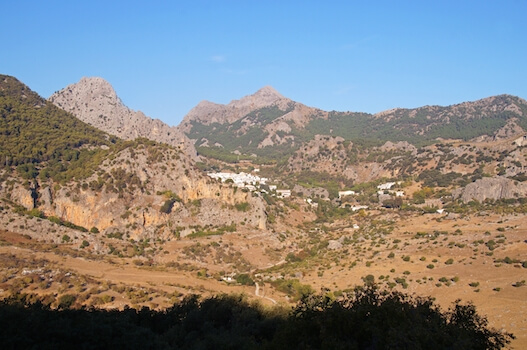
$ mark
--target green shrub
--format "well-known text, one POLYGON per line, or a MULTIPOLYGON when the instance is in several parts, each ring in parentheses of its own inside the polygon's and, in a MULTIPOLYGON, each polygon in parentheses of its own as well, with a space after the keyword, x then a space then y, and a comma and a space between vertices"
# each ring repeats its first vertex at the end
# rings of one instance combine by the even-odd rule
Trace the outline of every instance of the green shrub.
POLYGON ((514 287, 521 287, 525 285, 526 283, 526 281, 524 281, 526 280, 518 281, 511 285, 514 287))
POLYGON ((161 207, 160 210, 161 213, 170 214, 174 205, 177 199, 171 198, 165 201, 161 207))
POLYGON ((255 284, 254 280, 247 274, 239 274, 235 276, 235 278, 236 282, 240 284, 250 286, 254 286, 255 284))
POLYGON ((247 212, 250 208, 250 204, 247 202, 241 202, 243 203, 239 203, 235 204, 235 206, 236 210, 243 212, 247 212))
POLYGON ((58 308, 61 309, 67 309, 71 307, 75 302, 76 300, 76 296, 69 294, 65 294, 61 296, 60 296, 58 300, 58 308))

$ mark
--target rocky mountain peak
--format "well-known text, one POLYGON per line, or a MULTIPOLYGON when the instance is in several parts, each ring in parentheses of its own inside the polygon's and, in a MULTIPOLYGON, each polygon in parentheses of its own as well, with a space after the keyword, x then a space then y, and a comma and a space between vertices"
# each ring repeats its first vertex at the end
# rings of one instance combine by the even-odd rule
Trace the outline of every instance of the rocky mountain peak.
POLYGON ((172 127, 157 119, 153 119, 138 111, 133 111, 123 104, 110 83, 99 77, 81 78, 78 83, 73 84, 53 94, 48 100, 55 105, 71 113, 84 122, 106 132, 124 139, 133 139, 142 137, 180 147, 188 154, 192 156, 196 155, 193 145, 183 133, 176 127, 172 127))
POLYGON ((246 96, 238 100, 234 100, 227 105, 228 107, 232 107, 240 109, 244 112, 248 113, 253 110, 264 107, 272 105, 285 98, 273 88, 270 86, 265 86, 259 90, 255 93, 251 95, 246 96))
POLYGON ((120 100, 111 84, 102 78, 98 77, 83 77, 78 83, 72 84, 50 96, 49 101, 73 114, 82 120, 97 127, 99 127, 94 119, 101 115, 110 116, 117 112, 126 113, 130 111, 120 100))
POLYGON ((274 105, 278 105, 282 107, 292 101, 282 95, 271 86, 265 86, 252 94, 241 98, 241 99, 231 101, 228 105, 218 104, 207 101, 202 101, 191 110, 184 118, 180 126, 184 132, 188 132, 191 127, 191 122, 193 121, 205 124, 218 123, 231 123, 258 109, 274 105))
POLYGON ((118 96, 113 87, 109 82, 104 79, 100 77, 84 77, 77 83, 69 86, 65 89, 70 89, 74 90, 78 95, 83 97, 83 99, 94 99, 103 98, 109 101, 109 102, 124 106, 124 105, 118 96))
POLYGON ((82 77, 80 81, 74 85, 78 87, 84 86, 86 87, 90 87, 100 91, 106 91, 115 94, 115 91, 110 83, 103 78, 101 77, 82 77))
POLYGON ((282 95, 276 90, 271 86, 264 86, 264 87, 258 90, 253 96, 258 97, 262 99, 265 99, 273 101, 284 98, 284 96, 282 95))

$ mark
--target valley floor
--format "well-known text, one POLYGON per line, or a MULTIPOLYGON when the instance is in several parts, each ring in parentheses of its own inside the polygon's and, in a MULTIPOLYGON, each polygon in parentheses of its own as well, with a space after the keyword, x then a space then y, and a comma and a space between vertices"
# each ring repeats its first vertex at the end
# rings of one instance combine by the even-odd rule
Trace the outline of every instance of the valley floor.
MULTIPOLYGON (((385 211, 365 218, 352 218, 362 226, 358 230, 338 228, 346 222, 335 222, 333 227, 324 232, 310 233, 303 229, 281 233, 288 236, 287 244, 277 232, 238 232, 215 236, 164 242, 151 260, 91 254, 89 250, 80 250, 66 244, 39 243, 26 236, 6 231, 0 231, 0 297, 20 292, 53 295, 57 303, 63 295, 74 295, 77 303, 105 308, 142 307, 163 308, 191 293, 208 296, 220 293, 243 293, 267 305, 288 305, 295 300, 294 287, 310 285, 312 291, 327 290, 337 295, 365 283, 376 283, 383 288, 393 288, 409 294, 433 297, 445 311, 456 299, 474 303, 480 315, 486 316, 491 327, 512 333, 517 337, 511 345, 516 349, 527 348, 527 268, 527 221, 524 214, 510 215, 482 213, 451 218, 437 214, 397 214, 385 211), (221 278, 244 270, 257 284, 226 283, 221 278), (331 241, 343 243, 335 248, 329 249, 331 241), (284 289, 284 280, 291 290, 284 289)), ((290 211, 289 219, 310 214, 290 211)))

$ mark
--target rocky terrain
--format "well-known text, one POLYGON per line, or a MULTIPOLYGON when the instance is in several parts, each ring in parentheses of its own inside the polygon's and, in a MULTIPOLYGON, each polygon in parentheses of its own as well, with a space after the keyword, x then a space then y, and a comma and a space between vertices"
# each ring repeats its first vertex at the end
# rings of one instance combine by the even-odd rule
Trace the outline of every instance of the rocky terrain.
POLYGON ((202 101, 189 112, 182 121, 180 126, 183 131, 188 132, 191 127, 192 122, 208 125, 215 123, 223 124, 228 123, 232 123, 240 119, 250 113, 261 108, 276 105, 284 108, 288 106, 292 101, 284 97, 273 88, 269 86, 266 86, 256 92, 255 94, 244 97, 239 100, 234 100, 226 105, 217 104, 209 101, 202 101))
POLYGON ((182 132, 176 127, 171 127, 160 120, 148 117, 140 111, 133 111, 124 105, 111 85, 104 79, 97 77, 84 77, 77 83, 68 86, 49 97, 49 101, 62 109, 71 113, 84 122, 108 133, 126 140, 131 140, 141 137, 182 148, 188 154, 195 157, 195 151, 193 146, 182 132))

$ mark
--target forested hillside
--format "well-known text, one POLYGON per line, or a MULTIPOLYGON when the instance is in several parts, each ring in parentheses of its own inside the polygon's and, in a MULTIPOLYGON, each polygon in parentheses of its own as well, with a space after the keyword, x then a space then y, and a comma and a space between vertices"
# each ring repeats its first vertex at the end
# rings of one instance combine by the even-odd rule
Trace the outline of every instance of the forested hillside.
POLYGON ((118 143, 118 139, 82 122, 69 113, 65 112, 42 98, 23 84, 13 77, 1 75, 0 83, 0 167, 8 167, 15 166, 24 177, 33 178, 40 175, 45 178, 49 177, 58 180, 70 178, 77 169, 76 175, 85 177, 89 175, 88 171, 98 165, 106 153, 107 149, 118 143))

